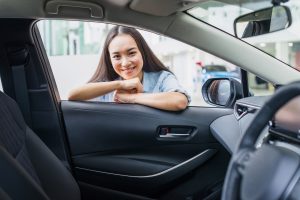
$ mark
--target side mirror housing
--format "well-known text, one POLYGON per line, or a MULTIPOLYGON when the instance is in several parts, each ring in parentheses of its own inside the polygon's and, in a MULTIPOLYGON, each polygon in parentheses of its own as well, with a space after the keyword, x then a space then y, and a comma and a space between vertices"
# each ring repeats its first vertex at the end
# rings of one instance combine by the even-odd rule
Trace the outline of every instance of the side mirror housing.
POLYGON ((289 28, 288 27, 292 24, 292 20, 291 13, 289 8, 285 6, 276 6, 264 9, 243 15, 235 19, 234 26, 235 36, 239 38, 246 38, 261 35, 278 31, 289 28))
POLYGON ((234 78, 211 78, 213 79, 209 79, 203 84, 202 89, 202 94, 205 102, 212 105, 230 108, 234 108, 233 107, 236 101, 237 100, 243 97, 242 89, 242 85, 239 81, 234 78))

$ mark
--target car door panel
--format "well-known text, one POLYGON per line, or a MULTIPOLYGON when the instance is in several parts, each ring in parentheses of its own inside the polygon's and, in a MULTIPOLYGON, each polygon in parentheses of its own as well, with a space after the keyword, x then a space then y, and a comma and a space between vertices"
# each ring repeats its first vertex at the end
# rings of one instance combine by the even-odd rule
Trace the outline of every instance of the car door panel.
POLYGON ((107 103, 85 102, 74 102, 62 101, 61 105, 63 111, 64 119, 73 156, 102 151, 106 151, 123 148, 134 148, 143 147, 146 145, 162 144, 164 145, 177 143, 192 144, 197 143, 202 144, 216 142, 214 138, 210 133, 210 129, 209 125, 218 117, 228 114, 232 114, 232 109, 203 108, 191 107, 183 112, 168 112, 137 105, 130 105, 107 103), (180 142, 177 138, 173 139, 158 138, 157 129, 162 126, 189 127, 194 127, 195 131, 190 138, 183 138, 180 142))
MULTIPOLYGON (((167 188, 173 187, 175 182, 185 177, 199 167, 207 163, 218 154, 219 150, 224 151, 224 149, 215 139, 210 132, 210 125, 216 118, 233 113, 231 109, 210 108, 190 107, 186 110, 182 112, 168 112, 155 109, 144 106, 137 105, 91 102, 80 102, 62 101, 61 104, 65 126, 70 146, 74 168, 76 178, 81 182, 120 191, 138 194, 145 196, 152 196, 157 194, 167 188)), ((220 158, 225 160, 224 165, 227 163, 227 158, 220 158)))

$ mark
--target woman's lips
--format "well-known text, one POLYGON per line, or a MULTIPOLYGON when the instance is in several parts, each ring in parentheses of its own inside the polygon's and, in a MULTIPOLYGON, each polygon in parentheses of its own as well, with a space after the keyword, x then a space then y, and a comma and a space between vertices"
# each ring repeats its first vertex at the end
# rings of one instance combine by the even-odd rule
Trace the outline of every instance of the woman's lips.
POLYGON ((129 74, 133 72, 136 67, 129 67, 131 68, 127 68, 123 70, 121 70, 127 74, 129 74))

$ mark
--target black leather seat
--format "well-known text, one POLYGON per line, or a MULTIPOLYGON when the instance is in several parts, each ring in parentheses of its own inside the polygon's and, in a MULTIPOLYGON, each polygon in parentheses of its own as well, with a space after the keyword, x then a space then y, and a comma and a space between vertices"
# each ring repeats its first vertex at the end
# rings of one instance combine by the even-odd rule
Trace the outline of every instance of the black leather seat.
POLYGON ((0 92, 0 187, 0 199, 28 199, 32 200, 39 199, 46 199, 65 200, 69 199, 76 200, 80 199, 80 190, 75 180, 69 171, 65 168, 61 162, 47 147, 26 124, 18 107, 15 101, 8 97, 4 93, 0 92))

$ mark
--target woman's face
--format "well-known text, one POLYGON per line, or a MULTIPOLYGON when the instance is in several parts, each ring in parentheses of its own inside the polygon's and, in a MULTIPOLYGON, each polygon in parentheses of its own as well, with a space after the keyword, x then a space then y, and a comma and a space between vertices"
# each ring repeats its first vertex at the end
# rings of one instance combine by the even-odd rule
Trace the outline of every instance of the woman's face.
POLYGON ((124 79, 131 79, 137 77, 141 80, 143 75, 142 71, 143 65, 143 59, 141 54, 135 41, 130 35, 126 34, 121 34, 113 38, 108 47, 108 49, 112 65, 115 71, 118 75, 124 79))

